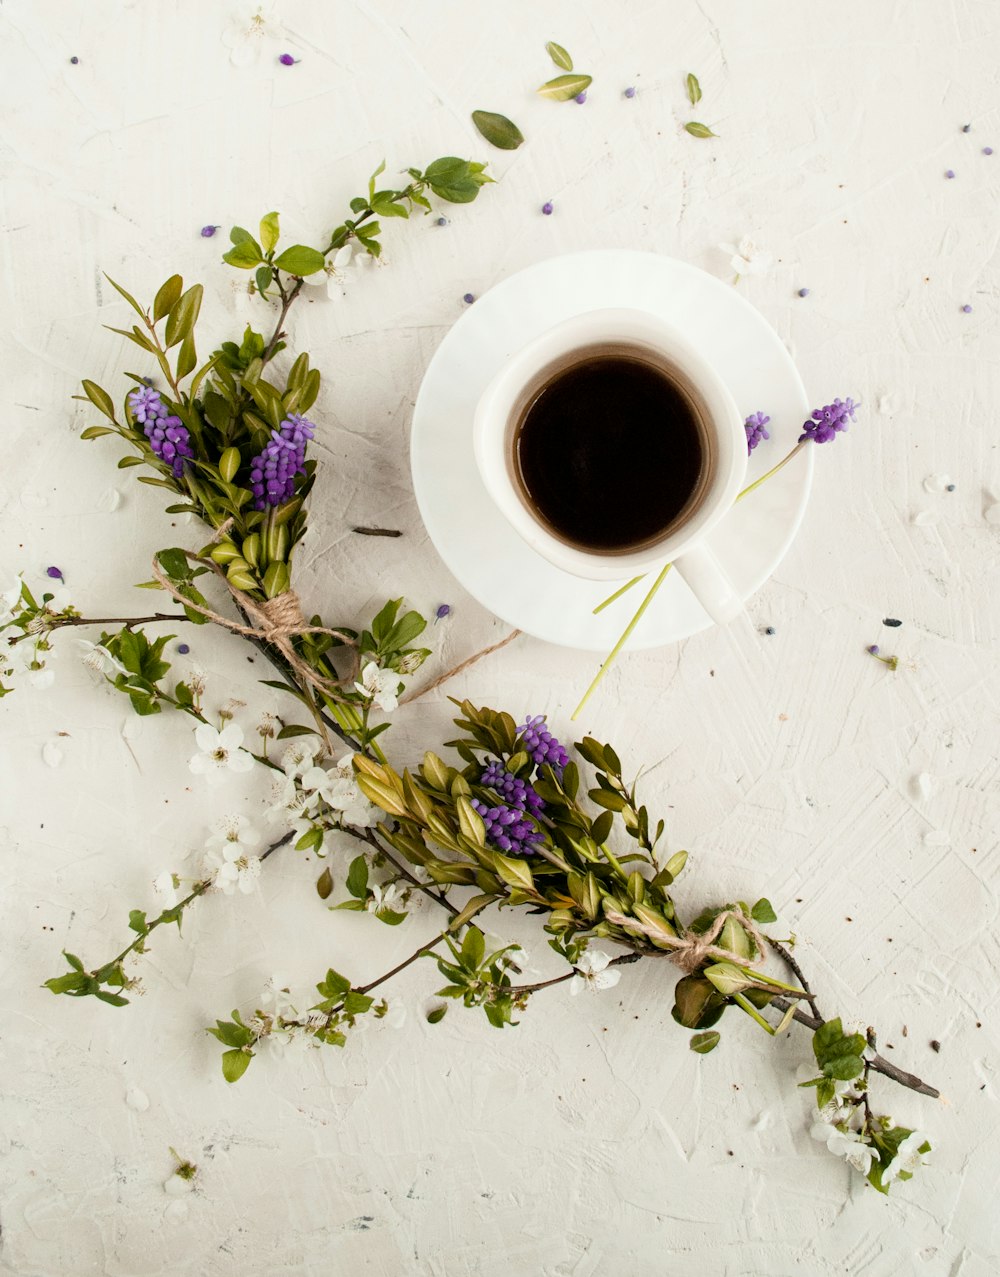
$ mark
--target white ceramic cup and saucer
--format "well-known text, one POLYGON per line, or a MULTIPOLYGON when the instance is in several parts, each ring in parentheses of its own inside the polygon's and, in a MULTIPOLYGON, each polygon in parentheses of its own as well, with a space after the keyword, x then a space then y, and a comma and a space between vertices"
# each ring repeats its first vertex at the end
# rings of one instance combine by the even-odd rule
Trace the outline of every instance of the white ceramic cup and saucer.
MULTIPOLYGON (((473 423, 473 444, 478 469, 487 492, 508 523, 529 547, 557 568, 585 580, 605 582, 642 575, 671 562, 713 621, 724 625, 743 610, 741 597, 708 542, 708 534, 731 509, 746 476, 747 452, 743 420, 728 388, 708 362, 671 326, 647 312, 622 308, 602 308, 583 312, 548 329, 508 359, 480 396, 473 423), (519 473, 517 435, 536 398, 564 376, 592 366, 613 351, 625 373, 634 360, 658 372, 685 400, 697 425, 700 465, 682 509, 654 536, 644 538, 641 544, 598 550, 574 544, 550 525, 532 502, 519 473)), ((599 434, 592 435, 597 470, 614 462, 636 473, 645 465, 642 452, 625 445, 621 459, 610 457, 599 434)), ((563 489, 563 500, 580 500, 572 491, 572 466, 548 477, 563 489)), ((651 425, 670 434, 670 420, 651 425)), ((695 442, 678 438, 677 448, 695 442)))
MULTIPOLYGON (((488 389, 524 351, 564 324, 601 311, 633 311, 670 330, 674 340, 685 344, 684 360, 693 368, 690 350, 708 366, 710 380, 727 391, 743 436, 742 419, 757 410, 770 414, 770 441, 761 444, 747 461, 743 444, 745 476, 734 481, 737 491, 772 467, 793 447, 810 412, 805 391, 788 351, 762 315, 734 287, 682 261, 638 250, 602 249, 549 258, 507 277, 469 306, 443 339, 424 374, 412 420, 410 450, 415 498, 428 535, 448 569, 469 594, 509 625, 556 645, 605 653, 615 644, 652 581, 652 575, 595 615, 594 607, 637 574, 620 557, 602 580, 589 579, 553 562, 516 529, 495 498, 496 485, 485 482, 474 449, 474 421, 488 389)), ((708 550, 742 604, 766 581, 786 553, 802 521, 811 483, 814 449, 806 449, 775 476, 735 506, 712 503, 710 517, 697 536, 659 549, 649 573, 675 555, 686 558, 692 589, 678 570, 670 572, 631 634, 627 649, 648 649, 679 641, 714 624, 696 590, 693 551, 708 550)))

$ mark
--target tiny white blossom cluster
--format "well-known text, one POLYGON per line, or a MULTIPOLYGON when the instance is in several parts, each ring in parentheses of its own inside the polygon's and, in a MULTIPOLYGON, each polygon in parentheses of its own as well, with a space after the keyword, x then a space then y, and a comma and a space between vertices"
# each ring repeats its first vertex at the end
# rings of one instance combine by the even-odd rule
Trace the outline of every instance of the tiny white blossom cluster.
POLYGON ((300 736, 291 742, 281 758, 282 777, 276 782, 273 802, 267 812, 269 822, 290 824, 298 840, 318 830, 320 836, 325 828, 343 826, 364 829, 377 824, 378 812, 360 791, 353 769, 353 754, 346 754, 328 768, 319 763, 324 751, 323 743, 315 736, 300 736))

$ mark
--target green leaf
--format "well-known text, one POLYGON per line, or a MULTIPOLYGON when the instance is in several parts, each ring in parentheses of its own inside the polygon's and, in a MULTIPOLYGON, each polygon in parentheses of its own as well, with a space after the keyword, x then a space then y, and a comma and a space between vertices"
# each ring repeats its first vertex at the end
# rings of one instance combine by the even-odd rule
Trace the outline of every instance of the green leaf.
POLYGON ((494 892, 474 895, 465 905, 460 912, 449 924, 449 930, 457 931, 468 921, 497 898, 494 892))
MULTIPOLYGON (((84 379, 81 384, 88 399, 101 413, 111 420, 115 421, 115 412, 113 403, 110 397, 102 388, 92 381, 84 379)), ((85 433, 83 437, 91 437, 85 433)))
POLYGON ((83 973, 85 969, 81 960, 76 955, 64 950, 63 955, 71 967, 78 972, 83 973))
POLYGON ((409 217, 409 210, 397 197, 399 192, 387 191, 381 191, 374 195, 371 202, 371 207, 374 213, 381 217, 399 217, 405 219, 409 217))
POLYGON ((448 1008, 446 1003, 427 1012, 426 1019, 429 1024, 437 1024, 443 1019, 447 1012, 448 1008))
POLYGON ((773 923, 777 921, 777 916, 770 902, 767 898, 762 898, 756 902, 751 911, 751 918, 756 922, 764 924, 773 923))
POLYGON ((271 252, 278 243, 279 235, 279 214, 275 211, 267 214, 261 219, 259 230, 261 244, 265 253, 271 252))
POLYGON ((672 1010, 672 1018, 684 1027, 692 1029, 706 1029, 715 1024, 724 1012, 726 1005, 725 999, 701 976, 691 975, 682 978, 675 987, 675 1004, 672 1010))
POLYGON ((263 259, 260 247, 250 236, 236 243, 233 248, 223 254, 223 261, 230 265, 239 269, 252 269, 260 265, 263 259))
POLYGON ((198 284, 188 289, 179 299, 168 316, 165 332, 165 344, 168 349, 182 341, 191 334, 198 317, 203 295, 203 286, 198 284))
POLYGON ((689 1040, 689 1049, 698 1054, 706 1054, 715 1049, 721 1039, 721 1035, 716 1031, 708 1031, 697 1034, 689 1040))
POLYGON ((116 433, 111 428, 98 426, 91 426, 82 431, 80 436, 81 440, 88 440, 100 437, 107 434, 116 433))
POLYGON ((259 266, 255 273, 255 282, 258 292, 263 296, 273 281, 270 265, 259 266))
POLYGON ((476 129, 490 144, 502 150, 514 150, 521 146, 525 139, 518 126, 502 114, 481 110, 474 110, 471 117, 476 129))
POLYGON ((461 949, 461 955, 462 965, 472 972, 477 971, 482 963, 485 955, 485 939, 482 932, 476 927, 470 927, 466 930, 461 949))
POLYGON ((133 296, 118 284, 109 276, 105 274, 105 278, 141 317, 145 318, 145 312, 133 296))
POLYGON ((601 789, 594 789, 589 791, 589 797, 594 803, 610 812, 621 812, 628 805, 625 797, 616 791, 601 789))
POLYGON ((752 981, 747 977, 732 963, 721 961, 712 964, 704 968, 703 973, 706 979, 724 996, 730 996, 751 987, 752 981))
POLYGON ((223 1053, 222 1058, 222 1068, 224 1077, 227 1083, 234 1083, 240 1079, 246 1071, 253 1057, 253 1053, 234 1048, 223 1053))
POLYGON ((836 1093, 835 1082, 831 1079, 824 1078, 819 1081, 816 1089, 817 1093, 816 1096, 817 1108, 822 1109, 833 1100, 836 1093))
POLYGON ((514 887, 529 891, 533 890, 534 882, 531 870, 524 860, 509 858, 497 852, 494 856, 494 861, 497 873, 503 881, 514 887))
POLYGON ((133 910, 129 914, 129 928, 141 936, 147 934, 149 929, 147 925, 145 911, 133 910))
POLYGON ((702 99, 702 93, 698 79, 693 73, 688 73, 686 80, 686 88, 688 99, 692 106, 697 104, 702 99))
POLYGON ((315 727, 311 727, 295 724, 290 724, 283 727, 277 735, 276 739, 280 740, 292 738, 304 735, 314 735, 316 731, 315 727))
POLYGON ((316 883, 316 889, 320 898, 324 900, 328 898, 332 892, 333 888, 333 881, 329 866, 323 870, 316 883))
POLYGON ((455 157, 442 157, 431 164, 423 175, 434 194, 445 201, 455 203, 465 203, 472 202, 478 194, 481 183, 477 180, 472 163, 455 157))
POLYGON ((703 139, 718 137, 709 127, 702 123, 693 121, 685 124, 684 129, 691 135, 696 138, 703 139))
POLYGON ((156 294, 153 305, 153 318, 155 323, 167 315, 181 296, 183 289, 183 281, 181 275, 175 274, 168 279, 160 288, 156 294))
POLYGON ((190 578, 191 572, 185 552, 178 548, 168 548, 158 552, 156 556, 161 568, 166 575, 173 580, 185 580, 190 578))
POLYGON ((195 367, 197 363, 197 356, 193 337, 189 332, 181 344, 176 363, 176 378, 179 382, 188 375, 195 367))
POLYGON ((303 245, 295 245, 285 250, 273 263, 280 269, 290 274, 298 276, 307 276, 323 269, 325 262, 324 255, 317 250, 303 245))
POLYGON ((563 71, 570 72, 573 70, 573 62, 568 52, 561 45, 551 41, 546 43, 546 50, 554 64, 563 71))
POLYGON ((233 245, 237 245, 243 242, 254 239, 248 230, 241 227, 233 227, 230 231, 230 239, 233 245))
POLYGON ((367 896, 369 876, 368 863, 364 856, 358 856, 351 862, 347 876, 346 883, 347 889, 351 895, 358 899, 362 899, 367 896))
POLYGON ((559 101, 566 101, 574 98, 587 89, 592 82, 592 76, 573 73, 559 76, 546 82, 537 89, 537 93, 548 100, 559 101))
POLYGON ((846 1054, 827 1061, 823 1066, 824 1073, 829 1078, 844 1081, 851 1081, 862 1073, 864 1066, 863 1058, 859 1055, 846 1054))

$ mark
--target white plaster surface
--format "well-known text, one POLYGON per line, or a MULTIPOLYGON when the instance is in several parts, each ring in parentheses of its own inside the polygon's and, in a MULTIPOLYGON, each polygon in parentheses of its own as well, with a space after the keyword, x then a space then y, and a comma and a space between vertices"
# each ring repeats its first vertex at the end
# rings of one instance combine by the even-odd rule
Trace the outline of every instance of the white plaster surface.
MULTIPOLYGON (((997 751, 1000 456, 997 452, 1000 144, 1000 11, 994 0, 511 2, 284 1, 285 33, 249 68, 232 67, 220 37, 234 11, 222 3, 6 0, 0 7, 3 435, 0 566, 33 576, 58 563, 75 602, 89 613, 133 611, 154 548, 200 538, 114 465, 115 448, 76 438, 93 416, 70 399, 83 375, 113 386, 136 363, 100 325, 130 323, 103 270, 145 298, 174 269, 206 283, 202 350, 256 313, 201 225, 250 222, 271 207, 316 241, 384 156, 390 169, 449 153, 488 155, 501 182, 440 230, 428 221, 386 226, 387 266, 355 281, 344 300, 300 306, 292 340, 323 368, 319 482, 297 574, 309 607, 348 622, 395 592, 426 610, 447 599, 454 616, 433 631, 440 669, 502 635, 504 628, 454 586, 420 528, 408 480, 407 423, 422 370, 470 292, 555 252, 610 245, 665 251, 729 277, 718 244, 748 233, 776 258, 772 270, 739 285, 786 339, 816 402, 849 393, 865 400, 860 424, 823 454, 806 523, 792 551, 737 625, 622 660, 581 724, 646 768, 645 795, 694 858, 681 901, 770 896, 830 1010, 879 1027, 887 1054, 941 1086, 943 1105, 881 1086, 883 1107, 932 1134, 935 1165, 885 1201, 808 1137, 808 1098, 794 1087, 809 1039, 772 1041, 729 1016, 720 1050, 700 1059, 671 1022, 665 971, 627 968, 617 989, 596 997, 540 996, 518 1029, 500 1033, 458 1008, 432 1029, 420 1010, 438 976, 419 963, 392 994, 410 1009, 403 1027, 376 1026, 342 1050, 257 1060, 237 1087, 224 1084, 206 1022, 251 1003, 272 973, 303 991, 331 964, 364 980, 406 955, 435 926, 430 905, 394 931, 360 915, 326 912, 313 889, 316 865, 287 854, 268 862, 258 896, 206 898, 143 962, 145 995, 122 1011, 41 990, 65 946, 97 964, 124 943, 127 909, 152 906, 151 879, 201 847, 211 822, 228 810, 260 811, 257 776, 207 791, 188 773, 189 727, 167 716, 138 720, 75 659, 72 636, 60 635, 56 685, 2 703, 0 1272, 25 1276, 203 1274, 554 1277, 682 1274, 988 1277, 1000 1270, 998 1122, 997 751), (552 38, 596 78, 586 107, 535 101, 552 38), (508 112, 530 139, 515 155, 489 151, 467 120, 477 106, 508 112), (171 1145, 201 1168, 192 1195, 170 1198, 171 1145), (398 541, 352 537, 357 522, 402 527, 398 541), (686 71, 699 74, 705 100, 691 113, 682 94, 686 71), (903 658, 895 675, 863 652, 873 641, 903 658), (722 135, 703 143, 679 131, 693 114, 722 135)), ((461 679, 461 693, 520 712, 547 712, 560 735, 595 660, 523 639, 461 679)), ((238 640, 196 629, 186 636, 216 704, 237 695, 255 712, 278 705, 238 640)), ((400 712, 393 750, 402 759, 448 736, 444 694, 400 712)), ((550 959, 530 918, 492 924, 550 959)))

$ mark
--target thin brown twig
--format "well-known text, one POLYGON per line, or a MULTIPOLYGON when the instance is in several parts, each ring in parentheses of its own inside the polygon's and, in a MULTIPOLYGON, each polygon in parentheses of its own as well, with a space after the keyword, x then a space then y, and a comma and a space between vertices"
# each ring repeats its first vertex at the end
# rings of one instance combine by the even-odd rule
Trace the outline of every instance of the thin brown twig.
POLYGON ((800 982, 806 998, 814 1016, 820 1020, 824 1019, 818 1007, 817 1002, 809 984, 799 964, 789 949, 777 941, 765 936, 767 943, 774 949, 800 982))

